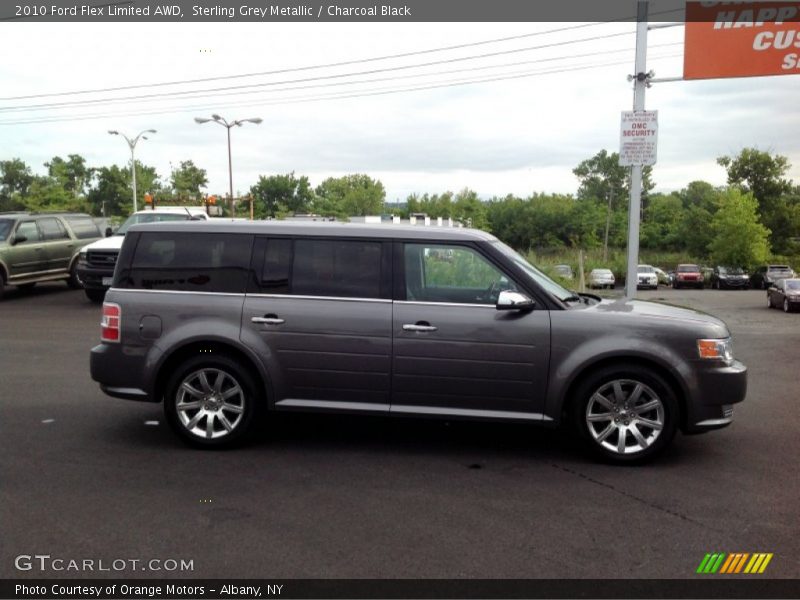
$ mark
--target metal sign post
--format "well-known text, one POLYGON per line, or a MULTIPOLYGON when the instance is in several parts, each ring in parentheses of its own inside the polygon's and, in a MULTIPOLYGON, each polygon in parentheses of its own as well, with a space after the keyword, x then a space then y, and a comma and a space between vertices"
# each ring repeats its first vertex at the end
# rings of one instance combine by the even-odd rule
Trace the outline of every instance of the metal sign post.
MULTIPOLYGON (((633 298, 637 291, 639 251, 640 219, 642 179, 642 165, 632 166, 629 211, 628 246, 628 257, 625 292, 626 298, 633 298)), ((648 22, 648 0, 639 0, 637 4, 637 24, 633 111, 644 111, 645 105, 645 92, 649 76, 646 71, 646 61, 648 22)))

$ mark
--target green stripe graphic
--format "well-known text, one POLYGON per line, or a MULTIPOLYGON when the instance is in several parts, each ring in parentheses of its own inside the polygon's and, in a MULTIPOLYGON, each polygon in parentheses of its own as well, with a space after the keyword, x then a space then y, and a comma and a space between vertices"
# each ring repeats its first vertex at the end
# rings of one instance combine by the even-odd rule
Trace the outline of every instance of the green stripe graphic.
POLYGON ((705 572, 704 570, 711 557, 711 554, 707 553, 697 569, 696 573, 701 573, 705 572))
POLYGON ((726 555, 726 553, 720 553, 718 558, 714 564, 713 565, 712 567, 710 564, 710 569, 711 570, 707 571, 713 574, 716 573, 719 568, 721 565, 726 555))

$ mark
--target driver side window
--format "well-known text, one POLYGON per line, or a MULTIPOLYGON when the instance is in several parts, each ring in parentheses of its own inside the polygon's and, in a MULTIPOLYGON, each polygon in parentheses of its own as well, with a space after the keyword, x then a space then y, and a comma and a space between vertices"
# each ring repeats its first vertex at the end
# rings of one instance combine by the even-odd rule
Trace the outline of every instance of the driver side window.
POLYGON ((412 301, 494 305, 501 291, 518 289, 511 280, 484 257, 472 248, 461 246, 433 244, 405 244, 404 258, 405 268, 406 299, 412 301))

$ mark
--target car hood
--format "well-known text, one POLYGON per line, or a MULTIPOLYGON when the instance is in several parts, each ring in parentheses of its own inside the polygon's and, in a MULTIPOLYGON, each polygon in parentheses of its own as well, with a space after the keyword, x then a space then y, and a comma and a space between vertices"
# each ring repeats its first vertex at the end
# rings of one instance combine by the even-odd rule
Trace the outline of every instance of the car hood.
POLYGON ((727 327, 721 319, 707 313, 693 309, 657 301, 631 300, 623 298, 615 300, 604 300, 597 304, 587 307, 586 310, 601 313, 608 313, 620 315, 630 315, 639 318, 643 317, 659 321, 692 324, 700 324, 724 328, 727 333, 727 327))
POLYGON ((124 235, 114 235, 96 241, 83 247, 82 250, 119 250, 121 247, 125 237, 124 235))

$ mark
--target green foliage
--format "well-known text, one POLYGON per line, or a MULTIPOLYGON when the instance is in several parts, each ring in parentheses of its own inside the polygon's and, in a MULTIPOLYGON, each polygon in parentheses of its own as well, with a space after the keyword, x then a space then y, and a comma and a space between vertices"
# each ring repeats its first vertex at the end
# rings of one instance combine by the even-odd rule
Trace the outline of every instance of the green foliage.
POLYGON ((58 185, 76 198, 84 195, 91 176, 90 169, 87 168, 85 159, 81 156, 76 154, 70 154, 66 161, 59 156, 53 157, 50 162, 43 163, 48 170, 48 174, 58 185))
POLYGON ((0 211, 20 210, 24 208, 23 198, 27 195, 29 187, 33 182, 34 177, 29 166, 19 158, 15 158, 7 161, 0 161, 0 211))
POLYGON ((800 220, 796 218, 795 208, 798 203, 798 197, 793 191, 792 182, 785 177, 791 166, 787 157, 751 148, 743 148, 736 157, 720 156, 717 162, 727 170, 729 184, 741 186, 744 191, 752 192, 758 202, 758 213, 762 221, 772 232, 771 239, 772 245, 779 251, 790 250, 791 238, 798 235, 800 220))
POLYGON ((256 203, 256 213, 261 218, 268 217, 274 217, 286 214, 304 213, 308 211, 314 198, 314 193, 306 176, 296 177, 293 172, 283 175, 273 175, 268 177, 260 176, 257 183, 249 189, 256 203))
POLYGON ((465 288, 488 289, 491 284, 500 280, 501 274, 485 261, 472 252, 461 250, 455 250, 446 255, 433 253, 424 257, 425 279, 426 285, 430 287, 456 287, 465 288))
POLYGON ((714 236, 708 247, 709 251, 715 262, 719 264, 751 268, 766 261, 770 254, 768 238, 770 232, 760 221, 757 212, 757 203, 752 194, 744 194, 736 188, 731 188, 719 198, 719 207, 711 222, 711 229, 714 236))
POLYGON ((131 180, 129 169, 114 164, 109 167, 103 167, 94 170, 94 181, 87 195, 87 199, 93 214, 101 215, 104 211, 106 215, 119 214, 127 215, 133 210, 131 180))
MULTIPOLYGON (((627 205, 630 187, 630 169, 619 165, 619 154, 615 152, 610 154, 604 149, 591 158, 583 161, 573 169, 573 173, 580 181, 577 197, 582 200, 589 199, 611 202, 612 210, 620 209, 627 205)), ((645 200, 655 185, 652 180, 652 167, 643 167, 642 176, 642 198, 645 200)))
POLYGON ((641 225, 641 247, 646 248, 657 248, 675 250, 681 247, 683 235, 683 215, 684 211, 681 199, 677 194, 666 195, 662 194, 652 196, 641 225))
POLYGON ((353 174, 337 178, 329 178, 322 182, 316 189, 317 200, 314 205, 314 211, 323 216, 340 217, 344 215, 351 216, 360 216, 381 214, 385 197, 385 190, 382 183, 363 174, 353 174))
POLYGON ((190 160, 180 162, 178 168, 173 168, 170 179, 173 195, 180 199, 199 199, 201 195, 201 189, 206 187, 208 182, 206 170, 198 167, 190 160))

